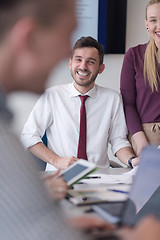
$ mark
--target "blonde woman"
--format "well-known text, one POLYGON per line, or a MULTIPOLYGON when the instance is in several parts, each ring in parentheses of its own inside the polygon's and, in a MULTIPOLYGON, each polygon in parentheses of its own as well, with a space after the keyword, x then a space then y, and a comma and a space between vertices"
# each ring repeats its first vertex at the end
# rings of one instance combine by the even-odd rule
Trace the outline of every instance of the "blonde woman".
POLYGON ((146 7, 146 13, 145 22, 146 28, 150 36, 150 40, 148 43, 139 45, 131 48, 126 52, 122 68, 121 77, 121 82, 120 86, 124 104, 124 108, 125 112, 126 120, 129 132, 129 136, 136 155, 139 156, 144 147, 149 143, 155 145, 160 145, 160 0, 150 0, 146 7))

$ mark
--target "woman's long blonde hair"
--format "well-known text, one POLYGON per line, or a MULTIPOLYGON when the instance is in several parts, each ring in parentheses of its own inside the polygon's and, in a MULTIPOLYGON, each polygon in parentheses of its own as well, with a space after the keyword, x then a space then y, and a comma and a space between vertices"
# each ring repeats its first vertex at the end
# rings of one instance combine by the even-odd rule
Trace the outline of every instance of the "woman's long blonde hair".
MULTIPOLYGON (((157 49, 155 43, 153 39, 150 39, 150 41, 146 49, 145 55, 144 58, 144 74, 145 80, 147 77, 150 86, 152 90, 152 93, 154 90, 158 91, 159 73, 158 75, 157 66, 157 49)), ((146 8, 146 10, 145 17, 147 21, 147 11, 148 7, 156 3, 160 3, 160 0, 150 0, 147 5, 146 8)))

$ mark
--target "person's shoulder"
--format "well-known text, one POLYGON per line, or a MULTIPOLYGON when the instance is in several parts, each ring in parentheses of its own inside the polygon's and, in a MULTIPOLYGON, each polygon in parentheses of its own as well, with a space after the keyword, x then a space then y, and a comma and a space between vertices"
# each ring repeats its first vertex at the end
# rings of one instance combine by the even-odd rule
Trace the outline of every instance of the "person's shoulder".
POLYGON ((142 62, 140 61, 144 61, 144 57, 146 48, 147 47, 147 43, 143 44, 139 44, 135 46, 128 49, 125 54, 124 61, 127 61, 132 63, 133 62, 137 62, 139 65, 139 61, 142 62))
POLYGON ((67 84, 63 84, 57 85, 50 87, 45 90, 44 94, 48 95, 52 95, 57 93, 61 93, 68 90, 69 88, 70 90, 71 83, 67 84))
POLYGON ((139 44, 130 48, 127 50, 126 54, 131 54, 131 53, 135 54, 140 53, 144 53, 146 49, 148 43, 144 43, 146 44, 139 44))
POLYGON ((120 96, 120 93, 117 91, 113 89, 101 86, 100 86, 96 84, 97 91, 102 95, 103 94, 104 95, 108 95, 118 97, 120 96))

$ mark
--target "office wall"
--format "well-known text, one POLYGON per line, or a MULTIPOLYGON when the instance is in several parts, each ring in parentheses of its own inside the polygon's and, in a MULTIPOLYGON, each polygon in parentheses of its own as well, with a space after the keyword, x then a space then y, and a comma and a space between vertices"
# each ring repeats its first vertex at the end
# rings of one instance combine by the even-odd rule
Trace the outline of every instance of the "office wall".
MULTIPOLYGON (((148 41, 148 35, 145 26, 144 22, 145 12, 145 7, 148 0, 128 0, 127 9, 127 18, 126 41, 126 51, 130 47, 135 45, 139 43, 143 43, 148 41)), ((30 112, 33 107, 39 96, 32 94, 23 93, 14 94, 10 95, 9 100, 9 105, 15 114, 14 119, 13 125, 14 131, 18 134, 20 133, 27 118, 30 112)), ((123 60, 124 55, 105 55, 104 62, 106 66, 105 70, 102 74, 98 76, 97 80, 97 84, 107 87, 112 88, 119 91, 120 72, 123 60)), ((72 81, 72 80, 68 66, 68 59, 67 59, 58 65, 56 69, 51 75, 48 82, 47 87, 54 85, 68 83, 72 81)), ((115 36, 118 42, 118 37, 116 34, 116 28, 115 30, 115 36)))

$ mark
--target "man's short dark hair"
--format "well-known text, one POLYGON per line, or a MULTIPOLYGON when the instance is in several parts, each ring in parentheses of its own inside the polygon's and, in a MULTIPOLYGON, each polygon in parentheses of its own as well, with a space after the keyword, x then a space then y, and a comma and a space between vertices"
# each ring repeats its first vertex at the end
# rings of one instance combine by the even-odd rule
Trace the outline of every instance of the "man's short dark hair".
POLYGON ((45 27, 50 26, 50 23, 54 23, 54 22, 61 11, 62 13, 65 8, 67 8, 67 1, 65 0, 4 0, 0 1, 0 39, 2 39, 6 32, 10 29, 11 29, 14 24, 20 19, 24 17, 29 17, 27 16, 33 17, 41 24, 45 25, 45 27))
POLYGON ((104 50, 102 45, 98 43, 99 42, 95 39, 89 36, 87 37, 82 37, 76 41, 76 42, 73 48, 73 54, 75 50, 75 49, 80 48, 89 47, 93 47, 97 49, 99 54, 99 60, 100 60, 99 62, 100 66, 103 62, 104 54, 104 50))

